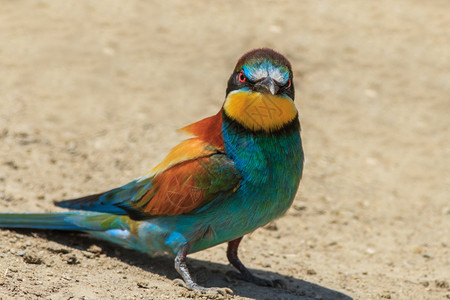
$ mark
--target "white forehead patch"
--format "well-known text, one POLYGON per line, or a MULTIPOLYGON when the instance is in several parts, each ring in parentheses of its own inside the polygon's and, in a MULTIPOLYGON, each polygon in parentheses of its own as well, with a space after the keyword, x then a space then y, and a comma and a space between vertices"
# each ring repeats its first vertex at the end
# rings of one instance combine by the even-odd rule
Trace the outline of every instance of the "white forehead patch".
POLYGON ((285 78, 278 68, 274 68, 276 69, 270 69, 269 72, 269 76, 274 80, 279 83, 283 83, 285 82, 290 78, 285 78))
POLYGON ((247 78, 248 78, 252 81, 257 81, 266 77, 270 77, 274 80, 280 84, 285 84, 289 79, 289 72, 284 68, 280 66, 276 66, 271 63, 273 62, 267 61, 262 62, 258 62, 253 64, 243 66, 243 70, 247 78))

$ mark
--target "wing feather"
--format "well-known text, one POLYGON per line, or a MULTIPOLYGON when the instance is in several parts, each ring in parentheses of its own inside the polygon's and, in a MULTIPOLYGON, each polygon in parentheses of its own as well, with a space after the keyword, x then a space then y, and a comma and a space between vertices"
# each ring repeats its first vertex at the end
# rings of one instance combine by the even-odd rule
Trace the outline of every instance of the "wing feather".
POLYGON ((191 212, 207 204, 221 194, 234 192, 239 185, 240 180, 240 176, 234 166, 233 162, 223 154, 216 154, 199 158, 181 163, 161 173, 153 179, 153 186, 139 201, 135 207, 148 215, 177 215, 191 212))
POLYGON ((234 192, 239 186, 241 178, 240 173, 235 169, 234 162, 220 149, 198 138, 193 138, 185 141, 173 149, 166 159, 150 173, 123 186, 106 192, 77 199, 55 202, 59 206, 74 209, 86 210, 125 215, 137 220, 151 218, 156 216, 185 214, 193 212, 221 196, 234 192))

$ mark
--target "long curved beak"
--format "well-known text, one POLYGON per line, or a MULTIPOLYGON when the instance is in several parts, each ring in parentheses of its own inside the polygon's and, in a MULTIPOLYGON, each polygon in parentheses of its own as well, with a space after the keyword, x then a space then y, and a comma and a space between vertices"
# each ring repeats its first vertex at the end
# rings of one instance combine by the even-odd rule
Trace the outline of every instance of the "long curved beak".
POLYGON ((254 86, 253 90, 257 92, 275 95, 278 92, 279 88, 277 84, 275 83, 271 77, 265 77, 265 78, 257 82, 254 86))

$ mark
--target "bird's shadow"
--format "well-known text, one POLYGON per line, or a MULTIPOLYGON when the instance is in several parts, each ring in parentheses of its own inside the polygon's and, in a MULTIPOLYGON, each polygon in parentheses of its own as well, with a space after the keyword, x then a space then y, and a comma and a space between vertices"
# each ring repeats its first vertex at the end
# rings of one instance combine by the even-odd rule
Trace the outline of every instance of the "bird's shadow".
MULTIPOLYGON (((187 264, 194 279, 201 285, 207 287, 227 287, 233 290, 235 295, 255 299, 336 299, 351 300, 352 298, 338 291, 334 290, 300 279, 264 270, 250 269, 252 273, 258 276, 269 279, 282 279, 286 284, 285 288, 262 287, 243 281, 231 278, 225 273, 236 270, 231 265, 227 265, 190 258, 188 258, 187 264)), ((140 268, 148 272, 157 274, 172 280, 180 277, 174 268, 174 261, 173 257, 161 255, 162 256, 151 257, 138 251, 126 249, 108 242, 96 238, 87 234, 82 234, 78 232, 68 232, 41 230, 15 229, 9 229, 24 235, 32 236, 37 232, 42 237, 66 246, 70 248, 86 251, 93 245, 98 245, 107 256, 116 258, 126 263, 140 268)))

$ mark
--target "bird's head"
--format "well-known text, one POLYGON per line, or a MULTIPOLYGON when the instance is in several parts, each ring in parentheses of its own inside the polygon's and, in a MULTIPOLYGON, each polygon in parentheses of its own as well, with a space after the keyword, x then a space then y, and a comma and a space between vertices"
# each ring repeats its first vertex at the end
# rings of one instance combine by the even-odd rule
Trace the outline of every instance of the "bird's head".
POLYGON ((253 50, 247 53, 240 58, 228 82, 226 99, 224 105, 224 112, 225 116, 239 123, 246 128, 253 131, 275 132, 298 118, 297 111, 293 102, 294 98, 294 91, 293 76, 291 66, 288 60, 282 55, 271 49, 264 48, 253 50))

